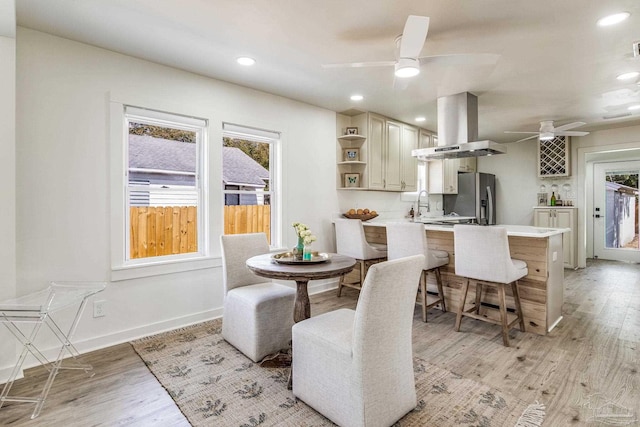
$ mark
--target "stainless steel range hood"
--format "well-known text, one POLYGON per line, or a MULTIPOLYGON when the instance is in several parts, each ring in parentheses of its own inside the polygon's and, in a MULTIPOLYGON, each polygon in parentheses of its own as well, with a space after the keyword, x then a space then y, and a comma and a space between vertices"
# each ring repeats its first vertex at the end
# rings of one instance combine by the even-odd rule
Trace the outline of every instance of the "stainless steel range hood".
POLYGON ((506 153, 506 146, 487 140, 478 141, 478 116, 477 97, 470 93, 464 92, 454 95, 438 98, 437 102, 438 120, 438 146, 412 150, 412 156, 424 161, 446 159, 487 156, 506 153))

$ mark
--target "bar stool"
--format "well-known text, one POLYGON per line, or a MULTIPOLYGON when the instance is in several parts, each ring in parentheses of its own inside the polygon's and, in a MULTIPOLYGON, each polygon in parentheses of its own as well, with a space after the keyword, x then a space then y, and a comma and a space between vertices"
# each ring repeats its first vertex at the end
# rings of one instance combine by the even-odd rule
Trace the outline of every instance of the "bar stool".
POLYGON ((388 223, 386 227, 388 251, 388 259, 391 260, 419 254, 425 254, 425 261, 420 279, 419 296, 419 303, 422 307, 422 317, 424 322, 427 322, 427 309, 439 304, 443 312, 446 312, 446 307, 440 270, 440 267, 449 263, 449 254, 445 251, 433 249, 429 249, 424 225, 419 223, 388 223), (437 298, 428 295, 427 290, 427 274, 431 271, 435 272, 438 294, 437 298))
POLYGON ((527 264, 523 261, 511 258, 507 234, 505 227, 467 225, 455 224, 454 229, 455 267, 455 275, 466 278, 462 290, 454 330, 459 331, 463 315, 469 317, 502 326, 503 345, 509 347, 509 330, 518 322, 521 332, 525 331, 518 289, 518 280, 528 274, 527 264), (481 314, 482 293, 484 285, 493 286, 497 289, 500 320, 496 321, 481 314), (508 323, 505 290, 507 285, 511 285, 515 308, 516 319, 508 323), (470 279, 476 283, 476 293, 475 304, 472 308, 464 310, 470 279))
POLYGON ((341 296, 342 287, 345 286, 360 290, 368 269, 372 265, 379 262, 386 261, 387 257, 387 245, 381 244, 370 243, 366 240, 362 221, 358 219, 352 219, 340 218, 335 220, 335 226, 337 253, 355 258, 359 266, 359 280, 355 282, 345 282, 345 276, 341 276, 338 287, 337 297, 341 296))

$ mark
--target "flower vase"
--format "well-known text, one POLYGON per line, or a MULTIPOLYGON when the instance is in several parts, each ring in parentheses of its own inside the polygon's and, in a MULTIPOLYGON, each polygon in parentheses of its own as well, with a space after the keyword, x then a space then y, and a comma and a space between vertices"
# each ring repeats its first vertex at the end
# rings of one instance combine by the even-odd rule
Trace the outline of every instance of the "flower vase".
POLYGON ((298 238, 297 246, 293 248, 293 252, 294 256, 297 261, 301 261, 303 260, 304 250, 304 242, 303 238, 299 237, 298 238))

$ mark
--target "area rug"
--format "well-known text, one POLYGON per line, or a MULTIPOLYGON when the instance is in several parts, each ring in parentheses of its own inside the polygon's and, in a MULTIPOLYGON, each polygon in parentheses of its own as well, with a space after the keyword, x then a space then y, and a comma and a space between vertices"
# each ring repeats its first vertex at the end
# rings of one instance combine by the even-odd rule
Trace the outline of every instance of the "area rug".
MULTIPOLYGON (((173 399, 193 426, 238 426, 242 427, 269 426, 334 426, 332 422, 296 398, 287 388, 288 368, 266 368, 252 362, 223 339, 221 333, 222 320, 218 319, 134 341, 132 346, 173 399)), ((541 426, 544 415, 544 407, 536 404, 529 405, 513 396, 415 358, 414 363, 418 401, 417 407, 398 422, 395 426, 476 426, 480 427, 499 426, 541 426)))

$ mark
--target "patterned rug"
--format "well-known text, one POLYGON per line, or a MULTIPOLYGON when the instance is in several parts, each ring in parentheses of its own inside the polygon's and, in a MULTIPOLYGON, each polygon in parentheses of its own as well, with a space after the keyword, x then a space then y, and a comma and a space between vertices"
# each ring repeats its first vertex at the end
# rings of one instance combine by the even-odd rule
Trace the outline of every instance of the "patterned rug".
MULTIPOLYGON (((170 395, 193 426, 209 426, 213 425, 250 427, 261 426, 333 426, 330 421, 298 399, 287 388, 288 368, 264 368, 252 362, 223 339, 221 333, 222 320, 218 319, 131 342, 135 350, 170 395)), ((397 422, 396 426, 451 426, 456 425, 485 427, 494 426, 541 426, 544 416, 544 406, 536 404, 528 405, 515 397, 415 358, 414 363, 418 401, 418 407, 397 422)))

